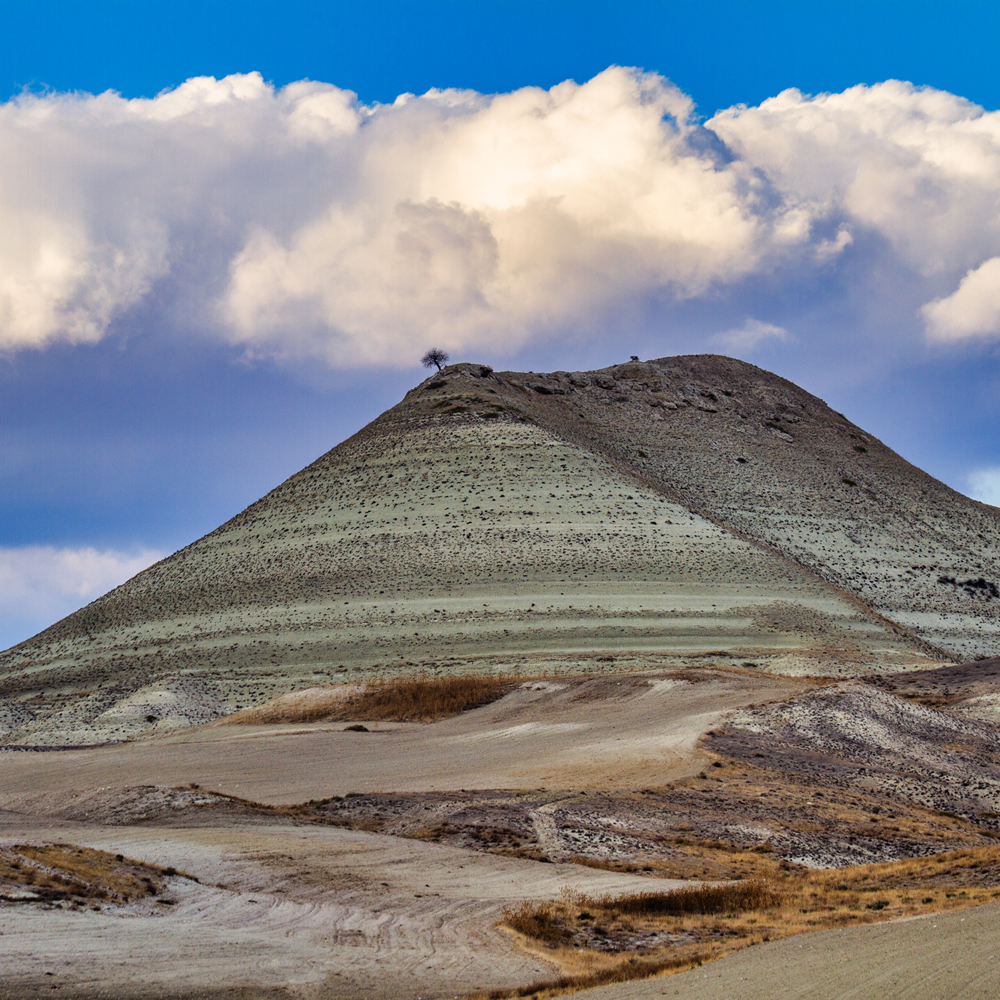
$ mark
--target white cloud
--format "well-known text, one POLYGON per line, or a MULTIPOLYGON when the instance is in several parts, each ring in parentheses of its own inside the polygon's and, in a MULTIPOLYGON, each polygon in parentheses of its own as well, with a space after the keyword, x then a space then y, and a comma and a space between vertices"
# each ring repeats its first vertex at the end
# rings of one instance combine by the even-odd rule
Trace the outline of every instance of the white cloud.
POLYGON ((132 554, 109 550, 58 548, 47 546, 27 546, 16 548, 0 548, 0 641, 4 647, 24 639, 98 597, 164 557, 165 553, 146 549, 132 554))
POLYGON ((397 108, 374 110, 361 138, 366 197, 359 203, 340 198, 284 240, 266 228, 255 231, 234 261, 225 305, 235 340, 315 351, 321 343, 333 363, 389 360, 404 343, 411 351, 432 341, 453 349, 501 336, 512 347, 530 334, 586 317, 591 309, 650 287, 668 287, 678 296, 697 295, 711 285, 753 271, 767 226, 754 216, 752 185, 740 164, 725 166, 691 146, 690 101, 661 78, 614 68, 581 86, 568 82, 548 91, 532 88, 489 98, 470 92, 434 91, 397 108), (299 331, 300 341, 289 343, 291 329, 299 331))
MULTIPOLYGON (((350 91, 304 80, 275 91, 258 73, 192 80, 153 99, 126 100, 115 94, 22 96, 0 107, 0 350, 42 346, 54 340, 94 341, 161 283, 180 324, 272 356, 318 356, 333 365, 408 364, 426 347, 512 349, 529 339, 569 331, 598 331, 623 303, 716 297, 750 279, 766 278, 771 287, 798 288, 806 275, 835 265, 863 233, 876 235, 885 258, 929 281, 928 331, 946 339, 990 331, 989 263, 1000 255, 1000 117, 951 94, 894 81, 811 98, 789 90, 755 108, 733 107, 698 125, 690 99, 662 77, 614 66, 589 81, 488 96, 455 89, 403 96, 392 105, 361 105, 350 91)), ((739 343, 760 342, 748 327, 739 343)))
POLYGON ((731 350, 744 351, 750 350, 769 340, 785 341, 788 337, 788 331, 779 326, 749 317, 740 327, 730 329, 716 335, 712 339, 714 343, 731 350))
POLYGON ((834 238, 822 240, 816 245, 814 253, 817 261, 822 262, 835 258, 854 242, 853 235, 846 226, 841 226, 834 238))
POLYGON ((970 474, 968 478, 969 487, 968 495, 973 498, 1000 508, 1000 467, 994 467, 977 470, 970 474))
POLYGON ((843 218, 883 235, 904 261, 923 275, 961 273, 1000 250, 1000 112, 989 113, 956 95, 893 80, 873 86, 855 86, 841 93, 809 97, 790 89, 754 108, 736 107, 719 113, 706 124, 739 156, 764 173, 782 195, 814 220, 843 218))
POLYGON ((929 336, 935 340, 950 341, 982 336, 1000 336, 1000 256, 991 258, 965 275, 956 291, 949 296, 926 304, 921 311, 925 319, 929 336))

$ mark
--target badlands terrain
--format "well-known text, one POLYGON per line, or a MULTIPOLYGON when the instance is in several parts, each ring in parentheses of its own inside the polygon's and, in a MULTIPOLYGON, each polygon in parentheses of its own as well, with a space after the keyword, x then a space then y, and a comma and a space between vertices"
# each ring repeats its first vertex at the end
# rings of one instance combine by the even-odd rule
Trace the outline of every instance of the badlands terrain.
POLYGON ((1000 511, 954 493, 791 382, 730 358, 699 356, 626 363, 596 372, 499 373, 475 364, 452 365, 412 390, 402 402, 223 526, 0 657, 0 997, 428 997, 546 995, 587 988, 602 996, 974 997, 1000 993, 1000 657, 1000 511), (457 678, 480 678, 491 693, 444 711, 441 698, 457 678), (400 709, 411 687, 438 708, 400 709))

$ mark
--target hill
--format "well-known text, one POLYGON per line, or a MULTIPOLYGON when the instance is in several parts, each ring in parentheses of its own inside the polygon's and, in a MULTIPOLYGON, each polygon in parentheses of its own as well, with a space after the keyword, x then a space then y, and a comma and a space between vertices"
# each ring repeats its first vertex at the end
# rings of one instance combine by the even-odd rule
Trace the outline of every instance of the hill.
POLYGON ((0 657, 0 741, 7 744, 97 744, 206 721, 305 685, 415 671, 498 670, 528 674, 602 671, 684 662, 752 664, 774 672, 853 675, 893 671, 1000 653, 1000 511, 962 496, 925 474, 802 388, 746 363, 709 355, 660 359, 584 373, 496 373, 480 365, 453 365, 423 382, 393 408, 221 527, 0 657))

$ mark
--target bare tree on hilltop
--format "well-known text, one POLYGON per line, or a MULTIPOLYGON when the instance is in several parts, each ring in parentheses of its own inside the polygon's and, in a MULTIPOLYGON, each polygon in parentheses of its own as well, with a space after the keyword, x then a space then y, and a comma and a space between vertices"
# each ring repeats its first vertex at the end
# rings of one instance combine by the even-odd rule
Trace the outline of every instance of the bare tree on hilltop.
POLYGON ((449 358, 448 354, 444 351, 438 348, 430 348, 421 359, 421 364, 425 367, 430 367, 435 364, 439 372, 443 366, 448 363, 449 358))

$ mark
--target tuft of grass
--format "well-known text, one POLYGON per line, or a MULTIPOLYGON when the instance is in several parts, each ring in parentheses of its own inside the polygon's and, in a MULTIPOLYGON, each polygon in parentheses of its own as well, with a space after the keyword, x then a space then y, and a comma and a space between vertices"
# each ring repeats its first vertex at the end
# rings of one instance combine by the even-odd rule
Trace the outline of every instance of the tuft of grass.
POLYGON ((503 908, 503 921, 506 926, 527 937, 549 946, 556 946, 569 943, 572 938, 572 930, 558 917, 556 904, 550 903, 535 904, 529 901, 524 901, 519 904, 503 908))
POLYGON ((740 913, 748 911, 773 908, 783 902, 784 894, 776 890, 763 880, 749 880, 717 885, 702 885, 682 888, 665 892, 648 892, 616 897, 602 897, 595 901, 599 906, 632 916, 660 916, 705 915, 733 912, 740 913))
POLYGON ((268 724, 347 720, 431 722, 491 703, 508 693, 519 682, 504 676, 461 675, 435 678, 423 676, 371 682, 361 687, 336 686, 312 688, 282 696, 263 705, 236 713, 222 721, 227 724, 268 724))

